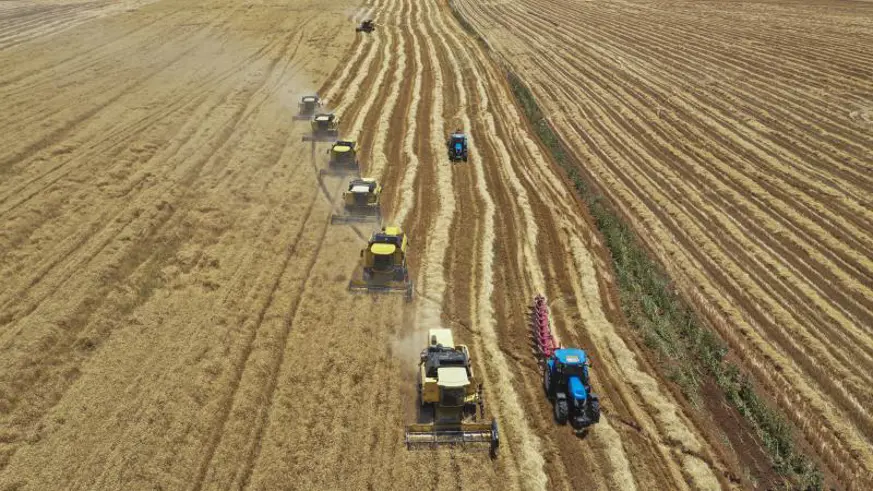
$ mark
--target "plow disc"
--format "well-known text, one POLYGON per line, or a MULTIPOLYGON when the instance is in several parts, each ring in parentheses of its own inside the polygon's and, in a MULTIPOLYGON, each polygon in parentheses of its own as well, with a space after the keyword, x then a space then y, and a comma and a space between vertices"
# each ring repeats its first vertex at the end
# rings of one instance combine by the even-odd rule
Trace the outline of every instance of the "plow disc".
POLYGON ((496 420, 489 423, 470 423, 438 424, 434 423, 424 424, 413 424, 406 427, 405 443, 409 449, 424 448, 437 448, 441 446, 460 446, 465 449, 489 448, 492 459, 496 457, 499 444, 499 435, 496 420))
POLYGON ((551 357, 555 350, 560 348, 559 344, 552 334, 550 322, 548 305, 545 296, 539 294, 535 296, 531 311, 531 327, 532 335, 537 351, 538 356, 543 360, 551 357))

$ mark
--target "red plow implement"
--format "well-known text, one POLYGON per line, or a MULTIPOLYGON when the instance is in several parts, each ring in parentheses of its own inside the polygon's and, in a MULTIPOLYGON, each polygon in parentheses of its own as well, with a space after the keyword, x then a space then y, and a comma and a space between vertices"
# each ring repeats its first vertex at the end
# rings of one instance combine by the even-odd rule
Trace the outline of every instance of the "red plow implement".
POLYGON ((537 354, 541 360, 545 360, 552 356, 555 350, 560 348, 559 344, 553 335, 551 329, 547 299, 541 294, 534 296, 534 301, 531 310, 531 326, 533 341, 537 354))

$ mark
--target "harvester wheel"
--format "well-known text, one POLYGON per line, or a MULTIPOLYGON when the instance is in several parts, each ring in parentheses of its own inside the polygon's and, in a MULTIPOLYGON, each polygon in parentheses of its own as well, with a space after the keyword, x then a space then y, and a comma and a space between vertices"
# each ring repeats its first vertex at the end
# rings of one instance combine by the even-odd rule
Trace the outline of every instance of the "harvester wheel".
POLYGON ((567 423, 568 417, 568 404, 566 399, 559 399, 555 401, 554 408, 555 418, 558 424, 563 425, 567 423))
POLYGON ((491 434, 490 459, 496 459, 498 454, 499 446, 499 435, 498 428, 496 420, 492 421, 491 434))
POLYGON ((589 402, 588 406, 590 419, 592 422, 592 424, 599 422, 600 416, 600 407, 599 398, 593 393, 589 395, 589 402))
POLYGON ((483 420, 485 418, 484 399, 483 388, 482 384, 479 384, 477 389, 478 397, 478 403, 477 403, 479 411, 480 416, 483 420))

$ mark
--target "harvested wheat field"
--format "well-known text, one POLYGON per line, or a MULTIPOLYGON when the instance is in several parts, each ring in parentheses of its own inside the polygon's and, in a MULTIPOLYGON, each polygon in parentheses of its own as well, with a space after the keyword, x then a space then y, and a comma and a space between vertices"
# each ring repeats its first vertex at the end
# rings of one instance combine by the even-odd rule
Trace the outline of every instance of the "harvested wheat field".
POLYGON ((870 490, 873 481, 873 172, 873 3, 822 1, 772 2, 721 2, 571 1, 499 2, 457 0, 454 5, 497 54, 527 83, 565 145, 578 157, 580 168, 622 212, 684 293, 732 348, 734 354, 797 427, 810 446, 843 486, 870 490))
POLYGON ((758 441, 725 443, 725 434, 750 432, 735 413, 690 404, 624 321, 606 249, 580 199, 524 118, 495 53, 523 76, 587 169, 621 207, 679 284, 799 427, 838 484, 849 487, 869 477, 871 340, 870 184, 870 14, 863 3, 818 11, 815 5, 744 4, 732 10, 721 4, 538 3, 536 16, 512 2, 457 2, 485 42, 465 31, 446 2, 402 0, 233 2, 228 0, 14 1, 0 4, 0 455, 0 489, 717 489, 775 482, 758 441), (340 119, 340 135, 357 139, 363 173, 383 182, 383 216, 408 232, 415 297, 351 295, 347 290, 372 225, 330 225, 348 179, 321 175, 329 144, 302 142, 310 123, 294 119, 301 96, 317 92, 340 119), (404 444, 404 426, 416 419, 416 362, 432 327, 447 327, 471 349, 474 368, 484 381, 487 413, 501 425, 499 457, 452 448, 410 451, 404 444), (560 340, 589 350, 604 416, 584 439, 555 424, 528 338, 526 307, 537 292, 548 294, 560 340), (445 136, 458 127, 469 132, 469 162, 451 164, 446 157, 445 136), (771 14, 780 16, 778 34, 756 26, 771 14), (375 33, 355 33, 355 24, 373 17, 375 33), (765 462, 749 472, 749 455, 765 462))

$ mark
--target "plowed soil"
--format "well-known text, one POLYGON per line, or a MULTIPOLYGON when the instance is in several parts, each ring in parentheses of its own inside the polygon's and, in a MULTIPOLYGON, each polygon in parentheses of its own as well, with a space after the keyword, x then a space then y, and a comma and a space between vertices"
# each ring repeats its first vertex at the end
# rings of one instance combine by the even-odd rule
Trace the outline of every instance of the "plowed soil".
POLYGON ((456 0, 456 6, 511 68, 527 81, 563 140, 580 158, 582 167, 630 220, 679 285, 787 415, 844 485, 869 490, 873 484, 873 251, 873 136, 870 115, 873 93, 873 4, 862 2, 685 2, 611 1, 577 2, 562 0, 487 2, 456 0))
MULTIPOLYGON (((116 2, 6 1, 0 10, 0 294, 0 489, 580 489, 709 489, 742 485, 735 457, 716 435, 720 424, 683 404, 638 349, 619 312, 605 252, 584 210, 555 166, 536 143, 490 54, 462 29, 443 2, 406 0, 258 2, 146 0, 116 2), (341 134, 359 139, 363 171, 385 183, 385 216, 409 232, 416 297, 350 295, 346 288, 371 227, 329 225, 346 180, 319 176, 328 146, 301 142, 309 125, 294 120, 300 95, 318 92, 341 119, 341 134), (402 427, 416 418, 415 365, 429 327, 448 327, 471 349, 477 374, 484 380, 487 410, 501 425, 500 457, 458 450, 407 451, 402 427), (583 440, 553 423, 527 336, 526 307, 536 292, 549 294, 560 339, 591 351, 594 383, 605 409, 600 424, 583 440), (446 159, 445 136, 457 127, 470 133, 470 162, 453 164, 446 159), (354 33, 355 21, 375 17, 378 29, 370 35, 354 33)), ((824 183, 798 171, 796 180, 836 194, 821 207, 761 169, 753 197, 736 191, 729 197, 763 200, 777 191, 814 212, 789 214, 774 202, 754 221, 737 212, 717 240, 740 240, 751 227, 783 226, 783 241, 757 235, 720 256, 724 244, 713 239, 712 257, 685 249, 691 239, 650 219, 653 230, 677 235, 658 249, 719 265, 721 274, 701 283, 708 269, 682 268, 684 285, 727 301, 732 292, 721 283, 743 253, 784 264, 777 284, 759 286, 760 299, 787 308, 791 295, 838 295, 837 282, 794 289, 804 270, 853 281, 852 302, 817 311, 819 321, 838 313, 849 325, 867 313, 862 242, 867 239, 862 214, 844 215, 832 207, 862 207, 865 131, 821 116, 814 125, 786 136, 807 149, 806 131, 822 135, 830 146, 818 156, 842 170, 824 183), (839 239, 838 251, 819 247, 839 239)), ((790 386, 807 361, 786 362, 772 383, 804 411, 817 409, 802 396, 828 381, 846 392, 829 404, 856 402, 853 421, 837 411, 813 425, 862 424, 865 358, 847 365, 848 356, 864 352, 866 328, 833 324, 826 332, 798 323, 779 325, 818 342, 753 325, 730 338, 753 360, 777 364, 782 358, 763 358, 769 335, 781 333, 812 361, 822 352, 845 365, 816 365, 821 371, 790 386)), ((704 213, 726 203, 734 179, 694 195, 708 167, 668 167, 647 173, 659 195, 624 193, 640 209, 663 202, 657 211, 680 224, 685 212, 704 213), (666 184, 689 190, 672 209, 662 198, 666 184)), ((476 20, 487 9, 499 9, 498 39, 537 50, 545 30, 517 20, 519 7, 504 2, 463 7, 476 20)), ((834 458, 855 449, 845 468, 863 464, 865 432, 833 431, 834 458)), ((569 89, 578 63, 567 61, 537 95, 569 89)), ((859 61, 866 53, 819 46, 808 55, 859 61)), ((776 150, 777 142, 736 143, 743 155, 776 150)), ((742 76, 737 84, 757 84, 775 95, 781 83, 742 76)), ((847 67, 840 83, 854 83, 853 102, 867 97, 847 67)), ((748 301, 716 312, 746 320, 748 301)), ((739 179, 749 169, 718 164, 720 175, 739 179)), ((614 90, 626 87, 629 71, 614 75, 614 90)), ((635 153, 654 143, 652 135, 634 142, 635 153)), ((834 33, 823 28, 806 34, 833 41, 834 33)), ((791 302, 791 315, 819 304, 791 302)), ((743 280, 753 285, 758 269, 747 269, 743 280)), ((689 43, 687 61, 704 51, 689 43)), ((806 161, 802 169, 821 174, 824 169, 806 161)), ((795 97, 779 107, 786 111, 800 105, 795 97)))

